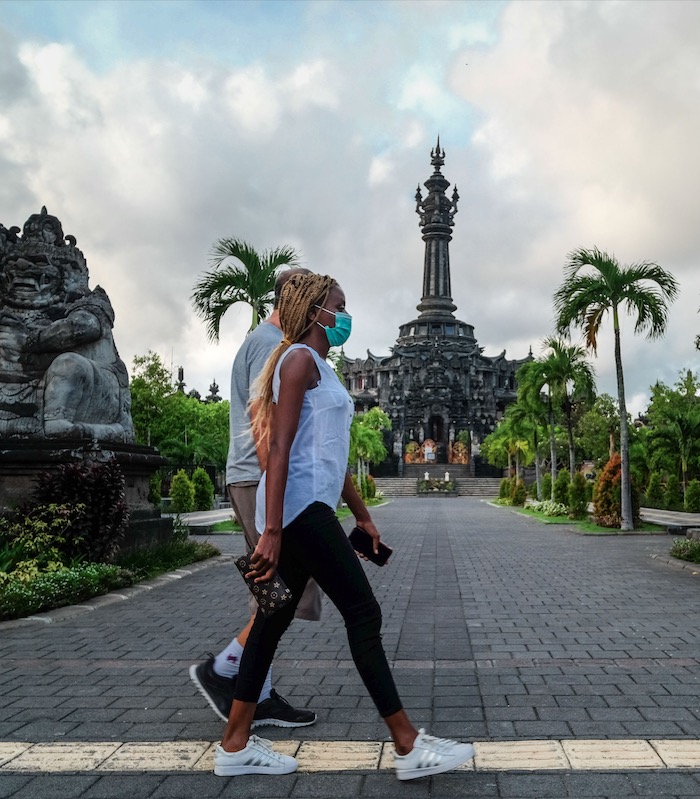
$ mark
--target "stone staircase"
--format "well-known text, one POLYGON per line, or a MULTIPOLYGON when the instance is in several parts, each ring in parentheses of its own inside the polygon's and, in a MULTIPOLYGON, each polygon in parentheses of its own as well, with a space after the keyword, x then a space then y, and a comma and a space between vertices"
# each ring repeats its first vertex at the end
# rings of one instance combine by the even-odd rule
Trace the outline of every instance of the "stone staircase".
MULTIPOLYGON (((492 498, 499 496, 500 478, 460 478, 455 480, 456 487, 455 496, 462 496, 492 498)), ((386 498, 407 497, 417 497, 417 482, 415 478, 390 478, 376 478, 376 487, 386 498)))

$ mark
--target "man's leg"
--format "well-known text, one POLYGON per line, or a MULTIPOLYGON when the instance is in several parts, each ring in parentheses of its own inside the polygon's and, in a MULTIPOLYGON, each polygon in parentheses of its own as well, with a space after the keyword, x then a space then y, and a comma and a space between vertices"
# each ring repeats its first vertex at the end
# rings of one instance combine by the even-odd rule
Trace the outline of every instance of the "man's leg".
MULTIPOLYGON (((190 677, 220 718, 227 721, 234 691, 242 654, 257 613, 257 604, 251 594, 249 598, 251 616, 247 624, 216 657, 212 656, 206 661, 190 668, 190 677)), ((272 671, 271 666, 266 675, 258 701, 253 726, 269 725, 290 727, 311 725, 316 721, 316 715, 310 711, 295 709, 272 688, 272 671)), ((254 549, 260 537, 255 528, 255 502, 257 483, 248 482, 226 486, 236 518, 242 526, 248 551, 254 549)), ((298 616, 316 620, 320 617, 320 592, 315 583, 310 592, 306 591, 301 601, 306 603, 298 616)))

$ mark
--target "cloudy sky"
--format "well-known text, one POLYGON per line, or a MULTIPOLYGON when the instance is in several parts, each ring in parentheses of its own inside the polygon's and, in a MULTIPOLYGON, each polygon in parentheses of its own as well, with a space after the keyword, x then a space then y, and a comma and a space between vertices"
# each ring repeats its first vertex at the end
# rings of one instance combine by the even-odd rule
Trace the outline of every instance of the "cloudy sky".
MULTIPOLYGON (((672 272, 682 285, 664 340, 650 342, 623 330, 623 353, 631 411, 643 409, 651 382, 674 383, 680 369, 699 366, 693 340, 700 329, 700 225, 697 218, 700 171, 700 3, 668 0, 585 2, 461 2, 457 0, 256 1, 172 0, 5 0, 0 25, 0 222, 19 226, 44 204, 77 239, 88 260, 92 284, 105 287, 116 310, 115 338, 125 362, 152 349, 175 367, 184 365, 187 384, 205 393, 214 377, 227 397, 231 360, 247 329, 251 312, 243 304, 229 311, 218 346, 209 343, 188 299, 216 238, 237 235, 260 249, 287 244, 299 249, 308 268, 334 275, 344 287, 355 324, 347 355, 388 354, 400 324, 413 318, 421 293, 423 252, 413 194, 431 173, 429 157, 438 135, 446 151, 445 175, 462 195, 451 245, 452 287, 458 318, 472 324, 485 354, 522 358, 552 332, 552 294, 560 282, 567 252, 576 247, 600 247, 627 263, 651 259, 672 272)), ((599 391, 615 392, 611 329, 607 324, 595 363, 599 391)))

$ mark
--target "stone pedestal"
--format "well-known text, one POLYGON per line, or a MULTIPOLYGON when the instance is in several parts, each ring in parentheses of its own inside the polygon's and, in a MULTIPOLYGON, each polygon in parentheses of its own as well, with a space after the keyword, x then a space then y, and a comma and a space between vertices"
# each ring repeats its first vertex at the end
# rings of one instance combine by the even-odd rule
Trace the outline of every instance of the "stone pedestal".
POLYGON ((125 479, 125 495, 131 518, 123 549, 169 540, 172 533, 172 519, 161 517, 160 512, 148 502, 149 482, 151 475, 166 462, 155 448, 120 443, 53 439, 0 439, 0 512, 10 509, 29 499, 34 489, 36 477, 40 472, 54 470, 62 464, 84 460, 103 462, 115 458, 121 469, 125 479))

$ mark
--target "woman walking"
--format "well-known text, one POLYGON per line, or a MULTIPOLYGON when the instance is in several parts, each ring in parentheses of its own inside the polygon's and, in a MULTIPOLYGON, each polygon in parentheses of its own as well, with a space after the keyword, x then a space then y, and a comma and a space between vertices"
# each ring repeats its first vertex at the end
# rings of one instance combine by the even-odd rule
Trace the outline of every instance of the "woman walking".
POLYGON ((277 572, 295 597, 290 604, 268 617, 258 612, 241 661, 234 701, 222 742, 215 752, 215 774, 222 776, 292 773, 297 767, 296 759, 275 752, 267 742, 250 733, 258 695, 281 636, 288 627, 309 577, 313 577, 343 616, 353 660, 364 683, 394 741, 396 777, 405 780, 449 771, 474 756, 473 746, 426 735, 413 726, 401 704, 381 641, 381 611, 358 559, 334 513, 341 494, 360 527, 372 537, 376 553, 380 536, 347 471, 350 425, 353 413, 352 400, 325 359, 331 346, 343 345, 351 331, 351 317, 346 313, 344 292, 331 277, 313 274, 292 276, 283 288, 278 312, 284 336, 259 378, 254 423, 256 442, 268 438, 267 469, 258 488, 256 526, 263 535, 252 556, 251 576, 261 583, 277 572))

